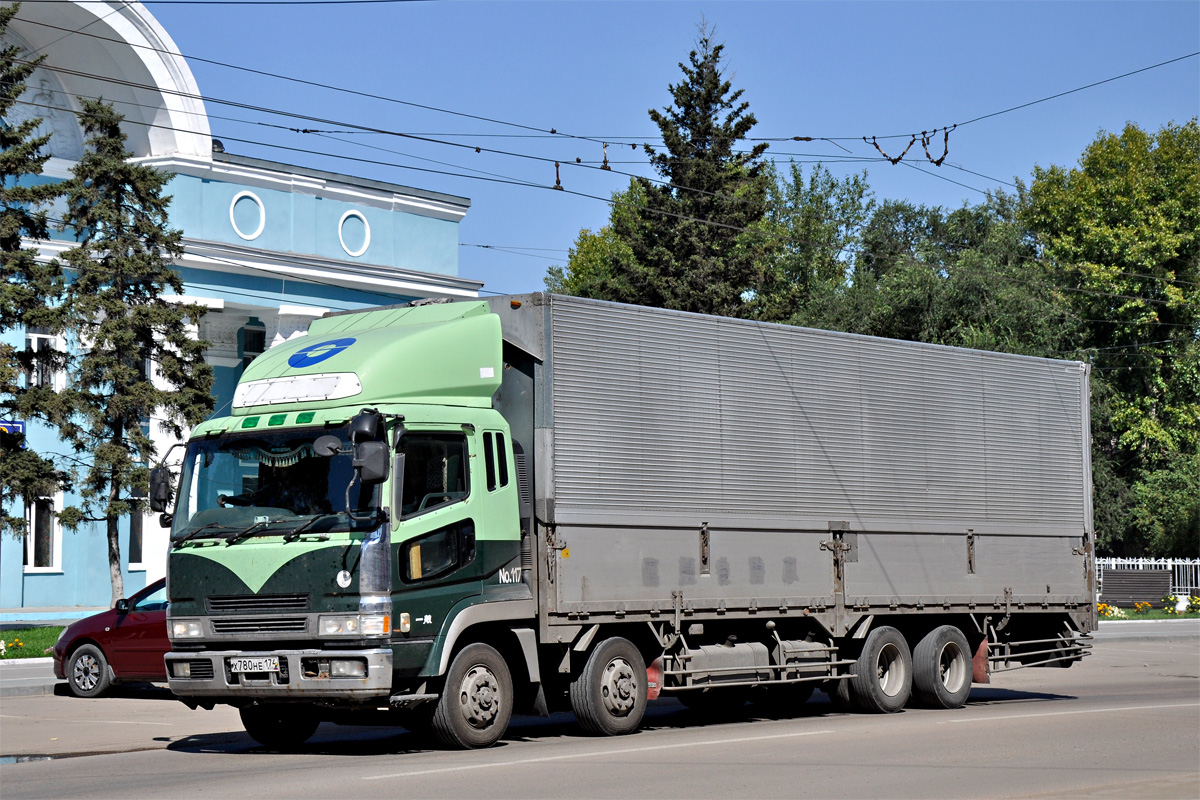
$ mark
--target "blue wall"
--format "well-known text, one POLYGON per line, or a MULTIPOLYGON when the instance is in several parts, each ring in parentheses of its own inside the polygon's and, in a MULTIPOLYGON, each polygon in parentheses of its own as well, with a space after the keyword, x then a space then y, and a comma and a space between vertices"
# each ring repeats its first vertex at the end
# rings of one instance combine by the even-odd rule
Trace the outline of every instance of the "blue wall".
MULTIPOLYGON (((247 246, 280 253, 302 253, 340 260, 395 267, 452 276, 458 275, 458 223, 404 212, 376 208, 305 194, 253 187, 177 174, 165 190, 173 197, 170 213, 172 226, 183 229, 189 237, 247 246), (265 216, 263 232, 251 241, 237 235, 230 218, 230 207, 234 197, 241 191, 251 191, 261 200, 265 216), (339 222, 347 211, 358 211, 371 227, 369 248, 360 256, 350 256, 339 241, 339 222)), ((252 234, 259 221, 250 200, 242 200, 237 207, 236 219, 243 233, 252 234)), ((353 252, 358 241, 346 241, 353 252)))

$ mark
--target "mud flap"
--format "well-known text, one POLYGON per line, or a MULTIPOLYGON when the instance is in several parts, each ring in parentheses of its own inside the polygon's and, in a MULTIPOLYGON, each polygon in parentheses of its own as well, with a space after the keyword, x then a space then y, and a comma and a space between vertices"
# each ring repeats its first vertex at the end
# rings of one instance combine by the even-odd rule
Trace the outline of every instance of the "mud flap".
POLYGON ((988 641, 985 636, 980 642, 973 657, 973 683, 986 684, 990 683, 990 663, 988 649, 988 641))
POLYGON ((659 696, 661 691, 663 678, 662 659, 660 656, 647 666, 647 700, 656 700, 659 696))

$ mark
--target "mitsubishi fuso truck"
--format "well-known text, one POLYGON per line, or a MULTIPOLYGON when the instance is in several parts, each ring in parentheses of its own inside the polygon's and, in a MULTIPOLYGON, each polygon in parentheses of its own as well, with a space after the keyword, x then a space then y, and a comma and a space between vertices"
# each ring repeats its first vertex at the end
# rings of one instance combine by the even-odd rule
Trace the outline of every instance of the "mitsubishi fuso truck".
POLYGON ((921 344, 536 293, 457 302, 428 302, 325 315, 304 335, 272 347, 244 370, 229 413, 193 429, 181 464, 153 470, 150 503, 171 528, 168 561, 169 688, 192 708, 235 705, 250 736, 271 749, 297 748, 324 722, 399 725, 454 747, 487 747, 503 736, 512 716, 571 709, 583 730, 601 736, 637 730, 649 700, 672 695, 699 715, 727 714, 755 702, 777 715, 796 711, 819 688, 840 708, 893 713, 909 704, 961 708, 975 684, 1009 668, 1069 666, 1087 655, 1096 616, 1090 465, 1088 366, 1079 363, 921 344))

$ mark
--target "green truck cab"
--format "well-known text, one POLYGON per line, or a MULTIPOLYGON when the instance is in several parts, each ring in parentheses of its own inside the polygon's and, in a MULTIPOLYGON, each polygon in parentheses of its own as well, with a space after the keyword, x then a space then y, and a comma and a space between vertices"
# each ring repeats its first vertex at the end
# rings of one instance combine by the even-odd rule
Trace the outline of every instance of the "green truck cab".
POLYGON ((172 651, 166 658, 171 689, 191 705, 228 703, 240 706, 249 732, 267 744, 283 744, 311 734, 322 714, 392 707, 413 717, 432 710, 425 682, 445 672, 449 641, 472 608, 489 605, 484 617, 533 619, 531 587, 522 580, 518 464, 507 422, 491 405, 502 375, 499 321, 482 303, 454 303, 335 316, 314 322, 308 336, 272 348, 249 366, 238 387, 230 416, 207 421, 193 431, 184 459, 174 508, 168 565, 172 651))

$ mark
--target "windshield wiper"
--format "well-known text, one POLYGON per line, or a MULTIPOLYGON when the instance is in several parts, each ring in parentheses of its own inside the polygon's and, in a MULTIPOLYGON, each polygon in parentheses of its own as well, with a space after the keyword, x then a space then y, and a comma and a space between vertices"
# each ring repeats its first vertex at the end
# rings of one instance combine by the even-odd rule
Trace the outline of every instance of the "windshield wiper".
MULTIPOLYGON (((296 540, 306 530, 316 523, 329 517, 339 517, 341 512, 333 512, 314 515, 309 519, 287 533, 283 537, 283 542, 291 542, 296 540)), ((323 538, 328 538, 328 534, 322 534, 323 538)))
POLYGON ((233 534, 226 538, 226 546, 231 545, 251 536, 257 533, 266 526, 280 520, 263 520, 253 524, 246 528, 233 534))
POLYGON ((177 539, 172 539, 172 544, 177 546, 194 538, 206 530, 225 529, 233 527, 219 522, 212 522, 199 527, 183 536, 177 539))

